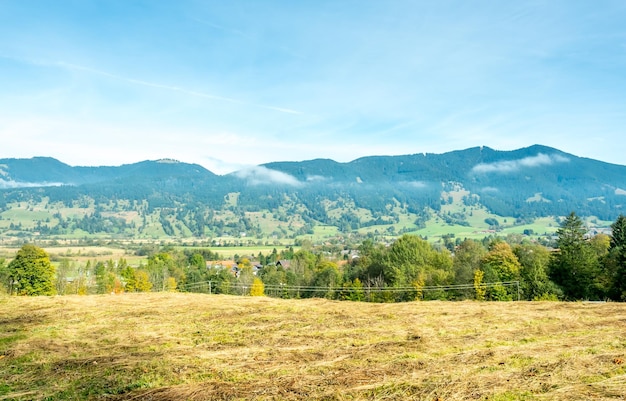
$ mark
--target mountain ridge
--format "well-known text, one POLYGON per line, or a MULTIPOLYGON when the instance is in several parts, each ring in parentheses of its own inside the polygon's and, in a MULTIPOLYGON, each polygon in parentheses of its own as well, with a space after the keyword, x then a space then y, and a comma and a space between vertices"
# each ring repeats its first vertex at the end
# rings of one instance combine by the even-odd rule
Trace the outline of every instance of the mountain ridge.
POLYGON ((31 210, 42 208, 40 215, 33 213, 31 225, 44 232, 39 216, 46 215, 52 226, 62 226, 56 232, 71 232, 71 226, 62 215, 111 220, 102 226, 80 222, 72 223, 74 227, 87 227, 89 232, 112 225, 128 235, 148 232, 151 224, 167 235, 190 235, 199 236, 252 231, 259 235, 302 235, 318 225, 329 225, 346 232, 371 227, 382 230, 392 225, 399 229, 416 230, 434 216, 453 226, 477 224, 472 216, 480 207, 492 216, 507 216, 521 222, 547 216, 564 216, 574 211, 583 216, 594 216, 603 220, 613 220, 626 209, 626 167, 572 155, 547 146, 534 145, 511 151, 501 151, 483 146, 437 154, 431 153, 391 156, 366 156, 344 163, 322 158, 295 162, 273 162, 254 166, 224 175, 218 175, 201 166, 168 159, 150 160, 118 166, 72 167, 50 157, 26 159, 0 159, 0 217, 6 216, 8 220, 0 220, 0 228, 19 224, 10 212, 27 201, 31 210), (130 212, 143 218, 133 220, 134 228, 127 227, 119 219, 128 219, 130 212))
MULTIPOLYGON (((398 155, 379 155, 365 156, 346 162, 340 162, 327 158, 317 158, 298 161, 279 161, 264 163, 252 167, 264 167, 281 171, 293 170, 293 165, 301 169, 306 168, 315 172, 322 173, 321 166, 335 168, 339 166, 359 166, 381 162, 397 161, 422 164, 428 160, 435 161, 441 158, 456 159, 458 155, 466 161, 471 160, 475 163, 493 162, 506 158, 520 158, 541 153, 559 154, 568 157, 600 163, 608 165, 624 167, 624 165, 606 162, 600 160, 576 156, 548 146, 535 144, 527 147, 506 151, 498 150, 485 146, 478 146, 460 150, 454 150, 442 153, 432 153, 428 152, 398 155)), ((198 164, 187 163, 173 159, 164 159, 146 160, 118 165, 76 166, 69 165, 55 158, 47 156, 37 156, 30 158, 0 158, 0 180, 6 173, 1 166, 11 164, 11 170, 19 171, 18 180, 26 182, 41 182, 41 176, 33 177, 33 171, 45 171, 47 176, 56 173, 55 180, 43 180, 57 183, 59 177, 83 174, 99 177, 106 177, 119 170, 121 176, 129 174, 129 170, 136 170, 142 167, 157 168, 162 164, 169 167, 161 170, 168 170, 170 166, 190 166, 200 172, 216 176, 226 176, 237 175, 241 170, 219 175, 198 164)), ((74 184, 69 180, 66 184, 74 184)))

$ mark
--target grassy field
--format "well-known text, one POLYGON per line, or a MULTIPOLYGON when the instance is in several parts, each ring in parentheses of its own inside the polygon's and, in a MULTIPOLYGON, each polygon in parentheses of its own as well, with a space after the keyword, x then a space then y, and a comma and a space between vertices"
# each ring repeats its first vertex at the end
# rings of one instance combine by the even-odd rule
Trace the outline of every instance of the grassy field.
POLYGON ((529 303, 425 302, 394 304, 375 304, 310 300, 283 300, 266 298, 165 293, 96 296, 34 297, 0 297, 0 400, 364 400, 623 400, 626 393, 626 303, 529 303))

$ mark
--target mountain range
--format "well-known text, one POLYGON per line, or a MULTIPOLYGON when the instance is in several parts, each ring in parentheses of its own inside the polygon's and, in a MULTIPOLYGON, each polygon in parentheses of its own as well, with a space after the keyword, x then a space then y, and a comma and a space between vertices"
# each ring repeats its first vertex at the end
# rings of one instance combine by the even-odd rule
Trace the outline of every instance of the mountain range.
POLYGON ((168 235, 211 236, 251 232, 254 236, 277 235, 295 236, 311 232, 316 225, 331 225, 343 232, 369 227, 397 226, 402 216, 410 216, 412 220, 405 229, 417 229, 438 213, 449 224, 467 224, 467 214, 479 207, 491 214, 526 221, 545 216, 563 216, 573 211, 582 216, 594 216, 603 220, 613 220, 622 212, 626 202, 626 167, 572 155, 550 147, 536 145, 512 151, 500 151, 485 147, 477 147, 440 154, 429 153, 397 156, 371 156, 344 163, 323 159, 294 162, 274 162, 248 168, 225 175, 217 175, 201 166, 168 159, 115 166, 91 167, 72 167, 48 156, 28 159, 0 159, 0 233, 18 233, 22 230, 53 235, 66 234, 79 229, 91 234, 112 225, 115 229, 108 234, 131 235, 168 235), (29 204, 34 217, 31 222, 11 220, 10 210, 29 204), (104 221, 91 228, 81 226, 75 222, 87 218, 104 221), (454 203, 460 206, 452 210, 443 206, 454 203))

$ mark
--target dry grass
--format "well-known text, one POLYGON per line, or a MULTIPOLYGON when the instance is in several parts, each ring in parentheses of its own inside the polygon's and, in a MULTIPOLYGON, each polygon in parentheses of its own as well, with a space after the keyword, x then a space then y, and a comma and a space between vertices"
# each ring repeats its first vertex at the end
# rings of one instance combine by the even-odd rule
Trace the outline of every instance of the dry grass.
POLYGON ((626 387, 626 304, 429 302, 394 304, 375 304, 343 302, 159 293, 78 297, 0 298, 0 400, 195 400, 423 400, 625 400, 626 387))

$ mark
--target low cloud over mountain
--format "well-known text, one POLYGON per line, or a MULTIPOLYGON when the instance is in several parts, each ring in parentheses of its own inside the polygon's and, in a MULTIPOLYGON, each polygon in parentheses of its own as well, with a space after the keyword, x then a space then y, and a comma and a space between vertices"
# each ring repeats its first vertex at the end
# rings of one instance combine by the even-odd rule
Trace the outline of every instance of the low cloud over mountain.
POLYGON ((530 168, 542 166, 548 166, 557 163, 564 163, 569 162, 568 158, 557 154, 547 155, 541 153, 535 156, 531 156, 516 160, 509 160, 490 163, 480 163, 473 167, 471 171, 474 173, 498 173, 505 174, 519 171, 524 168, 530 168))
POLYGON ((286 173, 275 170, 273 170, 263 166, 253 166, 233 173, 239 178, 245 180, 252 185, 275 184, 293 186, 297 187, 304 185, 294 177, 286 173))

